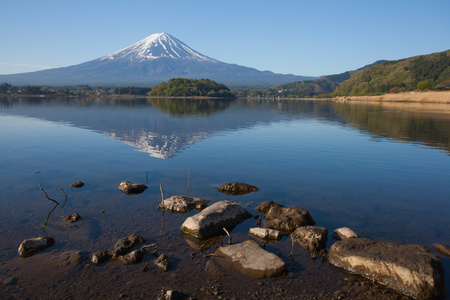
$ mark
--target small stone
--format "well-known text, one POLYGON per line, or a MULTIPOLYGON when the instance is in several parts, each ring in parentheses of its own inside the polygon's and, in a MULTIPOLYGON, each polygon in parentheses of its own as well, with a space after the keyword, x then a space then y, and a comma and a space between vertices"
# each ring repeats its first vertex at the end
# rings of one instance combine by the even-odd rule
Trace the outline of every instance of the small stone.
POLYGON ((335 240, 342 240, 354 238, 358 238, 360 236, 357 234, 351 229, 347 227, 341 227, 343 228, 339 228, 333 231, 332 236, 335 240))
POLYGON ((109 259, 110 255, 108 251, 104 251, 102 252, 97 252, 93 254, 91 258, 91 262, 95 265, 98 265, 105 261, 109 259))
POLYGON ((163 209, 170 212, 175 213, 187 213, 193 209, 202 210, 207 207, 208 200, 200 198, 194 198, 180 195, 176 195, 162 201, 158 206, 163 209))
POLYGON ((80 215, 76 213, 73 213, 75 214, 64 216, 62 216, 61 219, 62 220, 68 223, 71 223, 76 222, 82 219, 80 215))
POLYGON ((295 243, 303 247, 306 251, 311 252, 317 253, 326 247, 328 231, 325 227, 307 226, 303 226, 305 227, 300 227, 295 230, 291 235, 295 243))
POLYGON ((155 259, 154 264, 161 269, 165 271, 167 271, 168 270, 170 266, 170 262, 168 258, 165 254, 161 254, 158 258, 155 259))
POLYGON ((173 290, 161 290, 158 300, 183 300, 191 298, 189 296, 189 295, 179 291, 173 290))
POLYGON ((125 181, 121 182, 118 188, 120 190, 124 193, 128 195, 135 194, 139 194, 146 190, 147 188, 147 186, 142 184, 132 183, 128 181, 125 181))
POLYGON ((86 184, 83 182, 79 181, 74 183, 73 184, 72 182, 71 187, 80 188, 84 186, 86 184))
POLYGON ((35 238, 24 240, 19 247, 18 252, 20 257, 28 257, 53 245, 54 245, 55 241, 52 237, 37 237, 39 238, 35 238))
POLYGON ((436 251, 440 254, 445 256, 450 257, 450 246, 442 244, 436 243, 434 243, 433 246, 436 251))
POLYGON ((140 236, 134 234, 127 237, 123 238, 117 241, 111 254, 112 257, 115 258, 120 255, 124 255, 125 254, 134 247, 140 244, 145 243, 145 239, 140 236))
POLYGON ((118 259, 122 261, 127 263, 131 263, 136 264, 142 261, 144 254, 144 253, 142 250, 138 249, 133 251, 132 252, 125 255, 118 256, 118 259))
POLYGON ((250 234, 257 237, 261 239, 268 240, 280 240, 283 235, 280 231, 272 229, 263 228, 255 227, 256 228, 251 228, 249 231, 250 234))
POLYGON ((232 183, 227 183, 220 186, 216 187, 217 190, 228 195, 242 195, 258 191, 258 187, 244 183, 240 183, 234 182, 232 183))
POLYGON ((265 215, 267 221, 265 225, 266 229, 267 228, 279 230, 286 234, 289 234, 299 227, 303 226, 314 225, 315 221, 314 220, 307 209, 300 208, 296 207, 290 208, 286 208, 278 204, 273 203, 268 210, 265 215))

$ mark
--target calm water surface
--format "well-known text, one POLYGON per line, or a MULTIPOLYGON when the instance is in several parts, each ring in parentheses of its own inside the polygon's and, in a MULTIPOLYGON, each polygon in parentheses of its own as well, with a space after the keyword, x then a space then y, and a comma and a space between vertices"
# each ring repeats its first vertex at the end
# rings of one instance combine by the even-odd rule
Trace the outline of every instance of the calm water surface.
MULTIPOLYGON (((213 202, 225 199, 239 202, 251 212, 261 201, 272 200, 286 205, 307 208, 319 226, 327 227, 330 232, 341 226, 351 227, 361 236, 384 241, 423 244, 435 254, 432 243, 450 244, 450 155, 450 105, 436 105, 311 102, 307 101, 187 100, 147 99, 107 100, 24 98, 0 98, 0 180, 0 235, 1 239, 0 279, 14 278, 5 287, 7 297, 96 298, 123 295, 136 298, 153 296, 161 288, 170 286, 204 298, 205 289, 218 279, 204 273, 205 259, 191 257, 196 247, 185 241, 179 229, 185 218, 197 212, 181 215, 166 214, 163 233, 161 212, 156 211, 161 200, 160 183, 166 196, 188 193, 188 171, 189 175, 189 195, 207 198, 213 202), (144 236, 148 243, 160 241, 160 250, 173 259, 172 271, 163 274, 154 268, 145 273, 141 272, 142 264, 138 266, 112 262, 96 267, 81 264, 65 268, 52 267, 48 262, 64 251, 79 250, 86 254, 110 248, 116 240, 133 233, 144 236), (41 236, 47 213, 54 207, 39 189, 39 184, 56 200, 65 201, 60 186, 67 192, 68 200, 64 209, 57 208, 50 218, 45 233, 57 239, 55 246, 29 259, 18 259, 16 250, 23 239, 41 236), (257 185, 261 191, 241 196, 226 196, 212 187, 235 181, 257 185), (116 189, 123 179, 150 186, 142 195, 126 196, 116 189), (76 228, 64 228, 58 217, 76 212, 84 218, 76 228), (81 180, 87 184, 81 189, 69 188, 70 184, 81 180), (193 274, 198 277, 195 285, 188 278, 193 274), (52 271, 39 272, 41 267, 52 271)), ((302 294, 313 296, 333 292, 344 275, 326 264, 311 261, 307 253, 298 247, 290 277, 268 282, 285 292, 271 295, 277 297, 302 294)), ((217 283, 226 297, 253 295, 262 287, 235 274, 217 283)), ((233 230, 233 242, 246 241, 248 228, 255 225, 255 219, 249 219, 233 230)), ((268 250, 279 253, 287 261, 291 241, 286 238, 279 243, 268 246, 268 250)), ((449 258, 441 257, 448 274, 449 258)), ((447 291, 450 286, 447 273, 447 291)))

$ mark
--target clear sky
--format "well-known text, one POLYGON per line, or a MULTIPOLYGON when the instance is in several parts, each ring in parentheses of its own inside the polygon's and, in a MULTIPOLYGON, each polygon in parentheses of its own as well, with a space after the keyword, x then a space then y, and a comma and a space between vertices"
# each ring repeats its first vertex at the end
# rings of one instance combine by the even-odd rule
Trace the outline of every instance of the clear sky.
POLYGON ((1 0, 0 27, 0 74, 8 74, 34 71, 52 67, 64 67, 95 59, 126 47, 154 33, 167 32, 200 53, 224 62, 237 64, 278 73, 316 76, 340 73, 358 68, 381 59, 393 60, 442 51, 450 49, 450 0, 419 1, 415 0, 309 0, 280 0, 276 1, 230 0, 225 1, 207 0, 134 1, 98 0, 1 0))

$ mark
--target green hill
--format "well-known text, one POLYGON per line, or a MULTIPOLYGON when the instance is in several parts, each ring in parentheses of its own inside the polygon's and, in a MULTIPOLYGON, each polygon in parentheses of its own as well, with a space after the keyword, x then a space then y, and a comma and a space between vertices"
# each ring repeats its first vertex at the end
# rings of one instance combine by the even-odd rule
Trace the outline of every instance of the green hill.
POLYGON ((153 88, 148 94, 151 96, 156 96, 183 97, 196 97, 200 96, 209 97, 234 98, 234 94, 223 84, 219 84, 212 80, 206 79, 197 80, 197 79, 178 78, 174 78, 169 80, 168 82, 163 82, 153 88))
POLYGON ((350 78, 359 71, 381 63, 387 62, 385 60, 381 60, 369 65, 367 65, 357 70, 349 71, 343 73, 325 76, 318 78, 314 80, 304 81, 299 81, 275 86, 269 89, 268 88, 269 94, 272 90, 272 94, 278 96, 291 98, 292 97, 305 98, 309 97, 313 97, 324 94, 329 94, 334 92, 341 83, 350 78))
POLYGON ((336 96, 348 96, 373 95, 418 90, 431 90, 437 88, 446 86, 450 78, 450 50, 446 51, 394 61, 385 62, 359 71, 348 79, 342 82, 337 88, 334 94, 336 96))

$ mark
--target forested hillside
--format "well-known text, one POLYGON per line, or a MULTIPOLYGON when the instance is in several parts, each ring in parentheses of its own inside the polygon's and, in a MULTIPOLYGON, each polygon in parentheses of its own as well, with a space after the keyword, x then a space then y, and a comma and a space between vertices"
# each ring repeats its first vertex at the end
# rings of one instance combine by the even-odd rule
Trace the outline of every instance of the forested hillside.
POLYGON ((401 92, 417 90, 430 90, 442 88, 450 84, 450 50, 447 51, 400 60, 386 62, 360 71, 350 78, 339 85, 334 94, 337 96, 370 95, 401 92))
POLYGON ((149 94, 151 96, 189 97, 192 96, 220 97, 225 97, 227 98, 234 97, 234 95, 225 85, 216 83, 215 81, 207 79, 196 80, 196 79, 179 78, 175 78, 170 80, 167 82, 163 82, 157 86, 153 87, 149 94))

